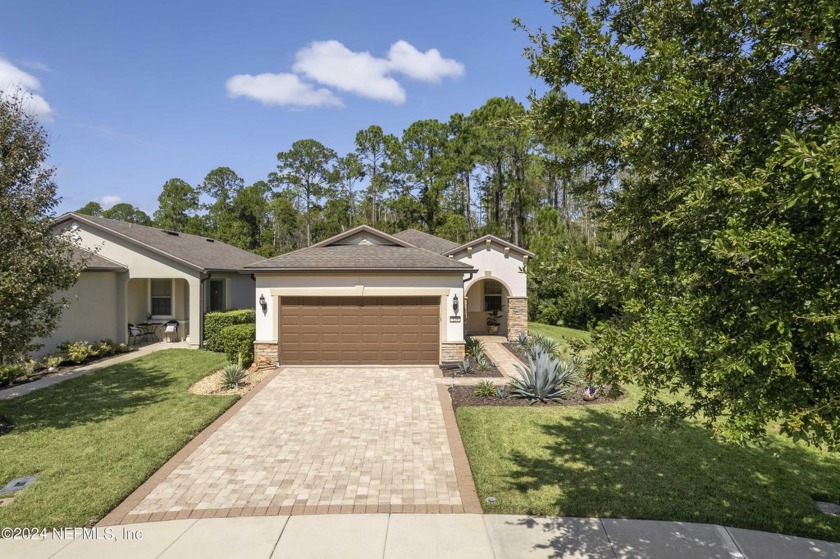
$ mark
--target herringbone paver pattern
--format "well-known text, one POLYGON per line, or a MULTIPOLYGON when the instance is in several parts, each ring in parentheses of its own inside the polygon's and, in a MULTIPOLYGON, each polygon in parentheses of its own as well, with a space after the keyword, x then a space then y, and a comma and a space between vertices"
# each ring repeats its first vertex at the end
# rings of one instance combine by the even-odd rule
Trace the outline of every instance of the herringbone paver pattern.
POLYGON ((462 504, 432 367, 356 368, 289 368, 283 371, 178 466, 133 509, 128 517, 181 516, 200 509, 226 516, 256 510, 270 513, 291 508, 324 512, 360 512, 359 508, 422 510, 457 513, 462 504))

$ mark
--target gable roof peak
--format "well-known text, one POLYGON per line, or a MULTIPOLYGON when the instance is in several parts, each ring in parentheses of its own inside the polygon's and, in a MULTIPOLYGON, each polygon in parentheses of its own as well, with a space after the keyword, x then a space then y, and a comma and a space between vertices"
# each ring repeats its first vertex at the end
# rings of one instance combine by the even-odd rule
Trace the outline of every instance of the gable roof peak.
POLYGON ((308 248, 324 247, 339 244, 339 241, 349 238, 361 233, 366 233, 372 236, 382 239, 387 244, 394 245, 406 248, 416 248, 415 245, 379 230, 368 225, 360 225, 355 227, 312 245, 308 248))
POLYGON ((444 256, 453 255, 470 247, 483 243, 493 242, 530 258, 536 258, 535 254, 512 243, 491 234, 487 234, 478 238, 458 246, 444 253, 444 256))

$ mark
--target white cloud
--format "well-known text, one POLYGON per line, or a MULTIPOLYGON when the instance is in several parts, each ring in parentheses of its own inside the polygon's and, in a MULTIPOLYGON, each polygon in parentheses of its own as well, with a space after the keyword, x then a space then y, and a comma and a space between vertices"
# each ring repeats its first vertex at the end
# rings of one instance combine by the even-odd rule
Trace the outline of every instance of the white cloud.
POLYGON ((104 209, 107 209, 119 203, 123 200, 120 196, 112 195, 106 195, 101 198, 100 202, 104 209))
POLYGON ((464 65, 456 60, 444 58, 439 50, 433 48, 422 52, 403 39, 391 44, 386 57, 377 57, 368 52, 353 52, 338 40, 314 41, 297 52, 291 73, 248 75, 236 75, 228 79, 226 85, 230 97, 247 96, 269 105, 320 106, 342 106, 341 101, 332 90, 325 88, 318 89, 310 82, 315 82, 331 88, 371 99, 398 104, 405 103, 406 91, 395 76, 400 75, 430 83, 439 83, 445 78, 457 78, 464 74, 464 65))
POLYGON ((25 102, 28 106, 30 111, 43 121, 48 122, 53 121, 53 112, 47 101, 40 94, 34 93, 42 89, 40 82, 36 77, 18 68, 10 62, 4 59, 0 58, 0 94, 5 96, 14 95, 17 90, 22 90, 26 96, 25 102))
POLYGON ((457 78, 464 74, 464 65, 456 60, 443 58, 440 52, 434 48, 422 53, 408 42, 401 40, 391 45, 388 56, 389 68, 394 71, 401 73, 418 80, 434 83, 438 83, 444 78, 457 78))
POLYGON ((37 60, 21 60, 18 61, 20 65, 30 69, 37 72, 46 73, 53 71, 51 68, 42 62, 37 60))
POLYGON ((354 52, 336 40, 314 42, 297 52, 293 70, 317 82, 368 98, 400 104, 406 100, 405 90, 391 74, 401 74, 419 80, 438 84, 442 79, 459 77, 464 71, 464 65, 452 59, 445 59, 437 49, 421 52, 408 42, 401 40, 391 45, 386 58, 375 57, 368 52, 354 52))
POLYGON ((405 101, 405 91, 395 79, 387 75, 389 70, 389 60, 374 57, 369 52, 353 52, 335 39, 330 41, 316 41, 297 52, 293 70, 323 84, 335 87, 341 90, 377 100, 387 101, 398 104, 405 101))
POLYGON ((341 100, 332 92, 325 88, 316 88, 311 84, 303 81, 297 75, 288 73, 263 73, 258 75, 244 74, 234 75, 226 81, 226 88, 229 96, 233 98, 243 96, 257 100, 266 105, 285 105, 301 107, 334 106, 342 106, 341 100))

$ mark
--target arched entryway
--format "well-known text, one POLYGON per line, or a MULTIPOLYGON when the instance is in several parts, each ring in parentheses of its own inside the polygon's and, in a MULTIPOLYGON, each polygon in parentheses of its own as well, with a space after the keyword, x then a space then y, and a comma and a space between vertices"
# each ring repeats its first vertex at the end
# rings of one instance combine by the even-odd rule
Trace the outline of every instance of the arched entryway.
POLYGON ((488 335, 487 318, 493 310, 499 310, 500 322, 498 335, 507 336, 508 327, 507 308, 507 303, 510 291, 503 283, 491 277, 477 279, 467 290, 465 307, 466 311, 466 321, 465 334, 470 335, 488 335))

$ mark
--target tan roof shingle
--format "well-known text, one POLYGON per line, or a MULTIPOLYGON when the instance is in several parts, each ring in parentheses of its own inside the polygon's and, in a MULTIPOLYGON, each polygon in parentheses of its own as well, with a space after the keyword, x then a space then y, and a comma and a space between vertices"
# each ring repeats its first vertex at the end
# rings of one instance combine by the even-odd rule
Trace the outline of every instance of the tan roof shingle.
POLYGON ((261 260, 261 256, 207 237, 168 231, 152 227, 103 218, 73 213, 68 213, 56 219, 56 226, 73 220, 111 233, 128 241, 150 249, 157 253, 181 262, 193 268, 205 271, 238 271, 248 264, 261 260))

